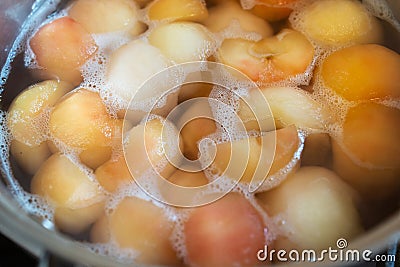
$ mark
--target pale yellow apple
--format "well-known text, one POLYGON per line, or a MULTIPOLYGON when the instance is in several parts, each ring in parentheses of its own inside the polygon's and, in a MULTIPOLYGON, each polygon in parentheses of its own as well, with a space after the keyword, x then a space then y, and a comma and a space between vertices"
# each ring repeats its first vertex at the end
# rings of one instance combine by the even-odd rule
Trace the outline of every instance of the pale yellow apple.
POLYGON ((272 88, 267 88, 263 89, 263 94, 269 104, 276 124, 278 128, 284 127, 293 124, 300 128, 323 129, 329 120, 329 111, 321 103, 314 100, 308 92, 299 88, 293 87, 276 87, 272 88))
POLYGON ((332 53, 322 62, 320 74, 324 85, 332 90, 342 97, 350 101, 367 100, 378 98, 393 97, 400 97, 400 78, 398 74, 400 71, 400 54, 383 46, 372 44, 365 44, 363 45, 356 45, 339 50, 332 53))
POLYGON ((72 5, 68 11, 68 15, 80 24, 90 33, 104 33, 116 31, 129 31, 132 35, 137 35, 143 32, 147 28, 139 21, 138 8, 134 0, 115 0, 111 1, 105 0, 76 0, 72 5))
POLYGON ((126 184, 133 183, 134 181, 126 163, 124 156, 120 156, 116 159, 111 159, 100 166, 96 169, 95 174, 97 180, 103 188, 110 192, 115 192, 121 185, 126 184))
POLYGON ((142 263, 149 264, 168 265, 175 266, 180 263, 173 248, 171 242, 170 237, 174 226, 173 222, 169 220, 164 211, 159 207, 148 201, 134 197, 125 197, 114 209, 112 213, 104 216, 96 222, 91 231, 91 241, 97 243, 104 243, 108 242, 112 239, 122 248, 132 249, 139 253, 135 261, 142 263))
POLYGON ((261 137, 251 137, 239 140, 217 144, 216 149, 216 156, 213 162, 212 169, 215 174, 220 175, 224 174, 231 178, 244 183, 257 182, 261 182, 270 175, 274 174, 287 165, 293 158, 295 152, 299 149, 300 141, 296 127, 291 126, 275 131, 271 131, 261 137))
POLYGON ((336 248, 336 243, 339 238, 344 238, 348 240, 355 237, 363 231, 357 207, 355 192, 346 184, 333 172, 327 169, 320 167, 302 167, 293 175, 288 178, 280 185, 272 190, 257 195, 260 203, 270 216, 280 216, 281 220, 285 222, 281 229, 281 233, 274 242, 275 249, 284 249, 288 251, 292 249, 311 249, 318 250, 326 249, 330 246, 336 248))
POLYGON ((55 222, 57 227, 61 230, 71 233, 78 233, 83 231, 99 218, 103 211, 104 205, 105 195, 98 184, 79 166, 71 160, 68 156, 58 153, 56 153, 44 162, 32 179, 31 184, 31 192, 41 196, 50 202, 55 208, 55 222))
POLYGON ((362 103, 350 109, 347 113, 343 127, 343 136, 335 139, 333 143, 333 169, 345 180, 364 195, 366 198, 377 199, 381 199, 399 192, 400 181, 399 177, 400 173, 400 141, 398 137, 400 136, 400 112, 398 109, 389 107, 374 103, 362 103))
POLYGON ((337 46, 342 46, 351 44, 368 43, 378 43, 382 41, 382 31, 381 26, 377 19, 369 13, 369 12, 359 1, 349 0, 320 0, 312 3, 303 8, 296 17, 296 22, 292 16, 291 19, 292 25, 296 28, 300 30, 311 39, 322 45, 337 46))
POLYGON ((149 40, 150 44, 156 47, 168 58, 177 63, 206 60, 214 51, 215 44, 209 31, 202 25, 198 23, 188 22, 173 22, 173 23, 161 25, 153 29, 149 36, 149 40))
POLYGON ((293 10, 293 9, 289 7, 290 5, 299 1, 300 0, 260 0, 251 10, 251 12, 256 15, 271 22, 279 21, 284 19, 288 17, 293 10))
POLYGON ((199 155, 198 142, 206 136, 216 132, 217 128, 216 122, 213 119, 214 117, 210 106, 208 102, 204 101, 197 101, 191 105, 180 118, 178 122, 178 126, 184 126, 180 130, 182 140, 184 149, 183 148, 183 153, 188 159, 193 160, 197 159, 199 155), (203 116, 199 116, 200 113, 203 116))

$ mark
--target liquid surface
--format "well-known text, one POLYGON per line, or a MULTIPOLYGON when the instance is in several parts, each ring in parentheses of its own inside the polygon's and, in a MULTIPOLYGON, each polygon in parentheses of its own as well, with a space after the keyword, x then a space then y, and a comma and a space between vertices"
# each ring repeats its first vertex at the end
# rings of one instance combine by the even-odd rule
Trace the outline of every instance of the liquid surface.
MULTIPOLYGON (((6 180, 17 200, 28 212, 50 220, 54 219, 54 205, 41 197, 31 194, 30 182, 31 176, 26 175, 17 165, 14 158, 9 157, 10 142, 14 139, 7 128, 7 111, 11 102, 21 90, 41 80, 29 70, 38 67, 33 51, 26 45, 39 27, 68 14, 69 6, 58 6, 58 10, 47 17, 48 11, 53 11, 58 3, 49 2, 41 7, 36 16, 30 18, 17 40, 6 64, 2 71, 2 127, 1 136, 3 169, 9 174, 6 180)), ((314 49, 314 53, 311 62, 303 72, 275 81, 266 81, 262 75, 260 80, 253 81, 261 88, 299 87, 306 92, 310 99, 329 112, 326 119, 322 116, 315 120, 322 126, 316 129, 302 125, 295 127, 298 141, 289 161, 272 174, 268 176, 256 192, 260 193, 267 192, 278 186, 300 166, 304 167, 303 153, 308 147, 306 140, 314 134, 326 134, 332 139, 342 139, 344 134, 343 127, 349 110, 367 101, 361 100, 349 101, 326 86, 318 71, 327 58, 335 52, 354 44, 327 46, 308 37, 314 49)), ((129 109, 142 112, 148 112, 148 107, 153 104, 154 98, 130 102, 114 88, 122 87, 119 80, 113 84, 108 81, 109 65, 116 50, 134 40, 148 44, 151 32, 167 22, 151 20, 147 15, 150 6, 138 10, 138 20, 147 25, 148 29, 138 36, 131 36, 127 31, 91 34, 99 50, 80 68, 84 80, 77 86, 99 94, 110 116, 115 119, 121 109, 129 109)), ((127 198, 137 198, 151 203, 162 211, 163 216, 173 225, 169 239, 178 259, 192 266, 185 242, 185 225, 192 213, 191 209, 175 208, 155 200, 147 194, 135 183, 129 183, 110 194, 96 180, 95 170, 83 164, 79 156, 80 151, 66 147, 51 135, 45 137, 53 141, 61 152, 69 157, 79 168, 106 196, 104 214, 112 217, 119 204, 127 198)), ((265 132, 255 130, 243 133, 236 128, 235 121, 232 110, 239 110, 240 98, 249 96, 250 89, 254 84, 250 81, 239 81, 229 71, 221 70, 220 82, 237 93, 240 97, 232 97, 232 91, 215 85, 208 97, 226 105, 210 104, 212 114, 220 124, 216 132, 207 136, 214 144, 218 145, 251 137, 258 138, 265 136, 265 132), (226 132, 235 133, 227 137, 226 132)), ((289 236, 298 228, 287 224, 288 216, 285 212, 276 214, 265 209, 254 192, 249 192, 248 184, 235 184, 230 177, 221 176, 215 165, 205 169, 204 173, 209 182, 219 179, 219 183, 205 191, 202 196, 228 192, 231 187, 233 192, 242 195, 258 213, 265 227, 263 239, 267 245, 273 244, 281 236, 289 236)), ((220 32, 209 32, 210 40, 198 56, 204 60, 214 58, 221 61, 219 49, 226 39, 242 39, 252 42, 263 40, 260 34, 243 30, 237 20, 233 20, 227 28, 220 32)), ((395 195, 376 200, 363 200, 358 207, 363 226, 367 230, 398 208, 392 199, 398 200, 395 195)), ((87 237, 90 229, 71 236, 84 242, 91 250, 104 255, 110 255, 123 262, 131 262, 138 258, 140 253, 134 249, 121 247, 120 241, 111 238, 107 244, 90 243, 87 237)), ((304 23, 301 16, 303 10, 316 1, 298 1, 286 7, 293 9, 291 15, 282 22, 271 23, 275 33, 287 27, 303 32, 304 23)), ((396 28, 394 17, 380 1, 365 1, 375 16, 385 19, 396 28)), ((162 196, 160 189, 152 177, 156 176, 154 170, 146 170, 141 176, 134 178, 145 180, 140 185, 157 196, 162 196)), ((175 72, 169 72, 164 81, 167 86, 182 82, 187 78, 184 71, 178 67, 175 72)), ((373 99, 372 101, 389 108, 400 109, 399 98, 389 96, 383 99, 373 99)), ((320 162, 313 161, 310 165, 319 165, 332 170, 332 155, 328 153, 328 160, 320 162)), ((44 116, 37 124, 42 127, 41 132, 49 133, 48 117, 44 116)), ((123 153, 120 148, 114 148, 111 159, 118 159, 123 153)), ((242 1, 242 8, 250 9, 257 3, 250 1, 242 1)), ((391 48, 396 47, 388 34, 383 44, 391 48)), ((208 150, 208 144, 204 143, 198 149, 205 154, 208 150)), ((275 121, 280 129, 290 126, 280 121, 275 121)), ((384 33, 394 31, 385 22, 380 21, 386 26, 384 33)), ((177 63, 165 56, 168 67, 177 63)), ((167 143, 174 143, 172 131, 167 138, 167 143)), ((161 162, 158 168, 162 171, 166 162, 161 162)), ((168 101, 164 99, 159 105, 163 108, 168 101)), ((175 89, 170 91, 170 97, 179 91, 175 89)), ((133 125, 137 125, 139 121, 132 120, 133 125)), ((214 6, 207 2, 209 9, 214 6)), ((157 115, 150 118, 163 118, 157 115)), ((170 154, 177 154, 174 149, 170 154)), ((202 165, 207 165, 206 159, 202 165)), ((372 171, 376 167, 371 165, 372 171)))

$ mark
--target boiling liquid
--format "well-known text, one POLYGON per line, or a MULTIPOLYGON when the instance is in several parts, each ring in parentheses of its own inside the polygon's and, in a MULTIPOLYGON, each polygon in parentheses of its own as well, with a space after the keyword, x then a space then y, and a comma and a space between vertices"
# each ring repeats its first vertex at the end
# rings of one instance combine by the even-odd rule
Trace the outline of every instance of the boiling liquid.
MULTIPOLYGON (((28 39, 40 25, 66 14, 65 4, 60 5, 56 2, 50 1, 40 6, 40 10, 36 10, 36 15, 29 18, 14 45, 7 62, 2 71, 2 107, 5 112, 17 94, 28 86, 38 82, 31 74, 27 67, 35 67, 35 62, 26 46, 28 39), (54 10, 52 15, 45 17, 54 10)), ((97 54, 82 68, 84 79, 80 87, 99 92, 112 115, 125 104, 116 96, 111 94, 104 79, 107 63, 113 51, 132 40, 122 32, 105 34, 94 35, 94 39, 99 47, 97 54)), ((5 182, 9 185, 18 202, 30 213, 52 220, 53 216, 53 208, 40 198, 29 193, 29 184, 30 178, 23 174, 9 155, 10 136, 6 128, 5 114, 3 111, 1 140, 2 150, 2 160, 7 174, 5 182)), ((166 214, 176 225, 173 235, 174 247, 179 257, 184 258, 186 254, 182 230, 184 222, 188 215, 188 211, 184 209, 178 209, 167 206, 151 199, 134 184, 132 186, 124 188, 111 196, 106 205, 105 212, 111 212, 125 196, 135 196, 147 200, 164 209, 166 214)), ((354 106, 357 102, 348 101, 340 97, 329 89, 323 86, 322 81, 318 78, 313 81, 312 98, 326 106, 340 108, 338 115, 338 123, 329 125, 321 131, 335 137, 340 137, 342 133, 342 124, 349 107, 354 106)), ((232 190, 244 195, 260 213, 269 229, 265 237, 267 243, 271 242, 281 230, 276 226, 285 222, 280 216, 270 218, 257 203, 254 194, 249 193, 246 186, 239 184, 232 190)), ((313 63, 305 73, 291 79, 272 84, 276 86, 298 86, 307 87, 311 80, 313 68, 318 67, 322 60, 333 51, 314 44, 316 53, 313 63)), ((365 205, 371 212, 371 205, 374 205, 375 214, 364 216, 364 224, 369 228, 393 212, 396 207, 396 200, 390 203, 370 203, 365 205)), ((301 143, 291 162, 273 177, 269 177, 265 182, 271 187, 283 180, 299 159, 304 145, 304 140, 311 132, 306 129, 300 129, 299 134, 301 143)), ((227 38, 242 38, 252 40, 259 40, 261 36, 244 32, 234 21, 227 32, 213 34, 216 48, 227 38)), ((113 245, 106 245, 86 244, 94 251, 101 254, 111 254, 123 261, 130 262, 135 252, 128 250, 120 250, 113 245)), ((393 39, 393 29, 387 22, 383 22, 385 35, 386 46, 395 50, 400 48, 400 39, 398 34, 393 39)), ((142 10, 139 19, 149 25, 149 30, 135 38, 147 40, 149 32, 159 24, 151 21, 146 17, 146 12, 142 10)), ((213 188, 214 192, 225 192, 232 184, 231 179, 223 179, 218 187, 213 188)), ((379 13, 381 17, 388 18, 391 24, 396 24, 390 14, 376 1, 375 5, 386 11, 379 13)), ((385 105, 400 108, 400 102, 394 98, 381 102, 385 105)), ((300 1, 293 7, 295 11, 308 3, 300 1)), ((206 173, 211 181, 217 178, 209 169, 206 173)), ((276 33, 282 27, 283 23, 274 23, 276 33)), ((207 58, 215 52, 215 47, 209 47, 207 58)), ((86 241, 86 233, 74 237, 86 241)), ((218 143, 223 139, 221 135, 216 135, 214 140, 218 143)), ((252 7, 252 1, 243 1, 244 6, 252 7)), ((240 85, 230 82, 231 88, 240 87, 240 85)), ((293 15, 291 21, 295 27, 295 15, 293 15)), ((230 124, 229 118, 224 122, 225 126, 230 124)), ((149 184, 150 190, 158 191, 149 184)), ((220 100, 225 103, 223 95, 220 100)), ((225 114, 231 114, 228 110, 225 114)), ((209 193, 213 193, 212 189, 209 193)))

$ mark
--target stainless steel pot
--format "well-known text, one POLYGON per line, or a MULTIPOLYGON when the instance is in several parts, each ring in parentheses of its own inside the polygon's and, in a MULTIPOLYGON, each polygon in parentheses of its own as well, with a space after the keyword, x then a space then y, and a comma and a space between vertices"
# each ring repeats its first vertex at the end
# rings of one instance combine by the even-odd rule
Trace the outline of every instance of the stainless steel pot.
MULTIPOLYGON (((95 254, 81 244, 53 230, 50 222, 45 220, 40 219, 27 213, 15 200, 13 196, 10 192, 9 175, 6 162, 2 159, 0 170, 3 178, 0 182, 0 231, 14 241, 40 259, 39 266, 46 266, 48 258, 54 256, 64 259, 79 266, 129 266, 114 261, 109 258, 95 254)), ((12 49, 13 42, 18 36, 22 38, 21 27, 26 20, 30 18, 28 14, 39 12, 42 4, 49 0, 39 0, 35 2, 32 0, 0 0, 0 66, 4 65, 9 54, 12 49)), ((400 239, 400 210, 388 219, 382 222, 357 239, 350 243, 350 247, 360 250, 370 249, 374 252, 379 252, 386 249, 392 245, 398 243, 400 239)), ((387 0, 397 19, 400 20, 400 0, 387 0)), ((334 265, 343 265, 343 261, 338 263, 321 263, 321 266, 334 265)), ((396 41, 393 45, 398 46, 400 42, 396 41)), ((302 264, 303 267, 310 264, 302 264)), ((398 52, 400 47, 396 47, 398 52)), ((53 0, 56 3, 61 2, 53 0)))

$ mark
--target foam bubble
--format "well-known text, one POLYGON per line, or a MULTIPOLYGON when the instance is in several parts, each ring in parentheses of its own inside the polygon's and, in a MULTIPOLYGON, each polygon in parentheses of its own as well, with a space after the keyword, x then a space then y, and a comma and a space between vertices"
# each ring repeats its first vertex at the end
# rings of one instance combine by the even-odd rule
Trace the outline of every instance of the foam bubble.
MULTIPOLYGON (((128 35, 124 32, 118 32, 92 35, 99 48, 97 53, 81 69, 84 79, 80 86, 99 93, 111 115, 116 117, 118 111, 129 106, 126 100, 113 93, 112 86, 105 81, 111 54, 121 46, 135 39, 148 43, 148 36, 152 29, 169 21, 151 21, 147 16, 148 7, 138 11, 139 20, 147 24, 149 28, 144 34, 134 37, 128 35)), ((219 125, 217 132, 206 137, 199 147, 201 153, 206 155, 210 145, 233 141, 260 135, 256 132, 243 132, 234 114, 237 110, 240 97, 247 96, 250 89, 256 85, 244 80, 239 80, 226 68, 216 68, 212 81, 216 83, 210 95, 211 99, 217 100, 220 104, 210 102, 213 114, 219 125), (221 86, 226 84, 228 88, 221 86)), ((170 240, 179 258, 186 259, 188 254, 185 246, 184 225, 192 209, 173 208, 155 200, 144 192, 150 192, 158 199, 163 200, 157 180, 157 172, 164 168, 168 162, 162 161, 154 169, 150 169, 137 178, 139 185, 133 182, 123 184, 106 200, 105 213, 110 214, 125 197, 136 197, 151 202, 162 209, 169 220, 175 224, 170 240)), ((305 72, 280 82, 267 84, 259 83, 258 85, 264 87, 309 85, 312 81, 312 97, 330 110, 334 110, 335 120, 322 130, 333 136, 341 136, 342 125, 348 109, 358 103, 346 101, 324 85, 318 74, 315 70, 328 55, 341 47, 327 48, 310 40, 315 48, 315 57, 305 72)), ((211 194, 226 192, 230 190, 242 194, 261 215, 266 226, 265 235, 266 243, 270 244, 279 234, 289 235, 292 230, 286 221, 284 213, 271 218, 257 202, 253 193, 248 192, 248 184, 238 183, 229 177, 216 175, 217 171, 210 165, 204 172, 209 181, 218 181, 197 197, 201 198, 211 194)), ((7 173, 7 181, 17 201, 27 212, 49 220, 53 220, 54 208, 41 198, 25 192, 14 177, 8 160, 10 136, 6 128, 5 113, 2 113, 0 124, 2 128, 0 139, 3 165, 7 173)), ((44 10, 25 28, 11 51, 6 65, 2 71, 1 85, 4 85, 11 70, 11 61, 19 53, 25 51, 25 65, 30 68, 38 68, 34 56, 26 42, 39 26, 66 14, 65 10, 54 14, 46 19, 44 14, 48 11, 44 10)), ((40 115, 32 126, 44 133, 43 138, 49 138, 62 153, 67 155, 91 180, 97 182, 92 170, 83 165, 78 158, 81 151, 71 148, 50 136, 48 127, 50 109, 40 115)), ((261 36, 254 32, 247 32, 243 30, 237 20, 233 20, 230 26, 221 32, 211 34, 213 41, 201 55, 206 58, 211 54, 216 55, 216 50, 226 38, 241 38, 253 41, 261 40, 261 36)), ((298 133, 300 140, 299 145, 290 162, 275 174, 268 176, 257 192, 267 191, 279 185, 299 163, 305 140, 308 132, 301 130, 298 133)), ((137 251, 120 249, 114 239, 107 244, 98 244, 84 243, 90 250, 102 255, 115 257, 119 261, 133 264, 137 251)), ((399 28, 398 23, 383 1, 373 0, 363 0, 364 5, 376 16, 388 21, 399 28)), ((302 25, 301 10, 313 1, 297 1, 287 6, 294 9, 289 19, 292 26, 299 31, 303 31, 302 25)), ((189 71, 179 68, 177 71, 166 76, 164 82, 169 85, 181 83, 187 78, 189 71)), ((156 101, 151 97, 136 103, 130 108, 145 111, 156 101)), ((400 109, 400 100, 386 99, 379 103, 400 109)), ((241 0, 243 8, 249 9, 257 2, 253 0, 241 0)), ((171 129, 167 129, 167 142, 175 135, 171 129)), ((113 150, 113 159, 123 154, 122 150, 113 150)), ((162 107, 168 100, 162 99, 157 107, 162 107)), ((173 148, 169 153, 176 155, 177 151, 173 148)), ((55 9, 54 2, 47 9, 55 9)), ((149 119, 161 117, 152 114, 149 119)), ((172 90, 167 96, 177 92, 172 90)), ((209 161, 206 156, 203 164, 209 161)), ((207 64, 202 67, 207 71, 207 64)))
POLYGON ((377 102, 388 107, 397 108, 395 109, 400 109, 400 100, 396 99, 386 98, 388 99, 384 99, 380 101, 377 102))
POLYGON ((132 249, 123 248, 119 247, 117 243, 113 240, 112 240, 107 243, 84 243, 82 244, 91 251, 97 254, 104 256, 110 257, 121 263, 129 264, 133 264, 135 259, 139 254, 140 253, 132 249))
POLYGON ((381 0, 362 0, 363 5, 367 8, 367 10, 375 16, 388 22, 399 32, 400 32, 400 23, 393 13, 388 4, 387 1, 381 0))

